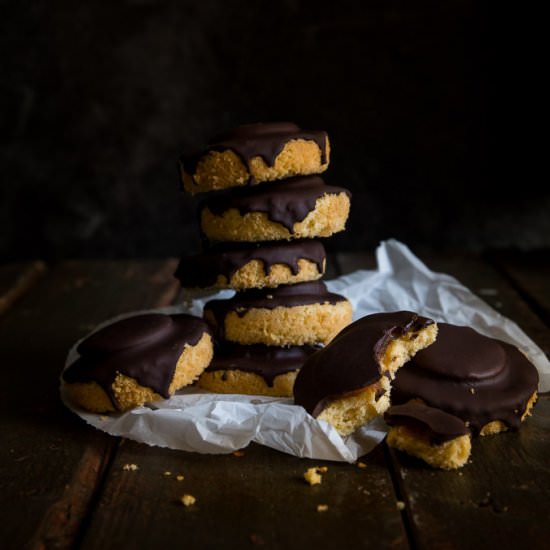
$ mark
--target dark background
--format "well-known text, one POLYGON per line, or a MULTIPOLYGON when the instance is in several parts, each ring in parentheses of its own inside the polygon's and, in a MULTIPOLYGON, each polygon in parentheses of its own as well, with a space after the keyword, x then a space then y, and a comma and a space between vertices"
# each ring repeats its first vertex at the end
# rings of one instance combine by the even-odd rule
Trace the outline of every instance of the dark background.
POLYGON ((98 256, 165 256, 198 249, 194 200, 178 191, 177 159, 180 153, 194 149, 212 134, 241 123, 291 119, 305 128, 328 130, 332 144, 332 161, 325 180, 349 188, 354 195, 347 232, 329 240, 329 249, 370 250, 382 239, 396 237, 418 250, 484 250, 497 247, 538 248, 550 246, 549 194, 530 178, 518 179, 514 167, 512 123, 518 108, 509 98, 520 65, 487 2, 301 1, 91 1, 83 2, 2 2, 0 95, 1 139, 0 255, 2 259, 98 256))

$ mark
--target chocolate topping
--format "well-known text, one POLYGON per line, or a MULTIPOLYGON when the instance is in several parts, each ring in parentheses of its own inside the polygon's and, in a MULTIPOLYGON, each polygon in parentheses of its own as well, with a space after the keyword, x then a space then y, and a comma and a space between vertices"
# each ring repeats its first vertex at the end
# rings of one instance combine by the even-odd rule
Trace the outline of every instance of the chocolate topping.
POLYGON ((538 371, 517 348, 509 344, 482 335, 470 328, 440 323, 436 342, 416 355, 404 368, 400 369, 393 384, 392 403, 404 403, 413 398, 420 398, 428 405, 445 411, 460 418, 469 425, 474 433, 479 432, 484 425, 495 420, 500 420, 510 428, 517 429, 528 402, 537 389, 538 371))
POLYGON ((141 386, 148 387, 164 397, 169 397, 169 389, 177 362, 186 344, 195 346, 205 332, 210 332, 205 322, 199 318, 183 314, 174 315, 144 314, 118 321, 99 330, 80 343, 77 350, 81 356, 64 371, 63 378, 67 383, 83 383, 96 382, 105 390, 116 408, 116 400, 112 390, 112 384, 119 373, 136 380, 141 386))
POLYGON ((246 213, 257 212, 264 212, 272 222, 278 222, 292 232, 295 223, 304 220, 309 213, 315 209, 317 199, 326 194, 345 194, 351 196, 350 192, 344 188, 326 185, 320 176, 299 176, 277 182, 264 184, 250 188, 243 188, 233 189, 228 192, 218 192, 212 197, 205 200, 201 205, 201 211, 207 207, 213 215, 220 216, 231 208, 237 209, 243 217, 246 213))
POLYGON ((251 289, 236 293, 231 299, 223 300, 211 300, 205 304, 204 311, 212 313, 219 328, 223 327, 225 316, 232 311, 242 318, 250 309, 256 309, 260 308, 271 309, 278 307, 291 307, 314 304, 323 304, 327 303, 334 304, 346 300, 343 296, 329 292, 322 281, 300 282, 292 285, 281 285, 273 289, 251 289))
POLYGON ((296 404, 303 406, 312 416, 318 416, 330 402, 346 394, 360 390, 378 381, 381 376, 379 362, 386 348, 390 342, 402 336, 409 331, 416 332, 432 324, 432 320, 407 311, 380 313, 366 316, 351 324, 338 334, 325 348, 309 358, 304 365, 295 381, 294 392, 296 404))
POLYGON ((470 433, 464 421, 457 417, 443 411, 418 402, 412 402, 401 405, 396 405, 389 408, 384 415, 385 422, 391 426, 400 426, 398 425, 410 426, 429 433, 430 439, 433 444, 439 444, 470 433))
POLYGON ((295 371, 300 369, 307 357, 320 348, 308 345, 300 346, 278 347, 263 345, 242 345, 223 342, 215 352, 213 361, 206 371, 219 371, 236 370, 253 373, 262 377, 268 385, 272 387, 275 377, 286 373, 295 371))
POLYGON ((325 164, 327 160, 326 144, 327 140, 327 133, 323 131, 312 131, 300 129, 296 124, 288 122, 281 122, 277 123, 260 123, 241 126, 213 138, 206 149, 196 154, 181 157, 180 160, 186 172, 191 175, 195 174, 200 160, 211 151, 220 152, 230 150, 239 156, 250 172, 250 159, 260 156, 268 166, 272 167, 277 157, 281 152, 286 144, 291 140, 301 139, 316 142, 321 152, 321 163, 325 164))
POLYGON ((320 241, 314 240, 298 240, 290 242, 230 244, 217 245, 199 256, 182 257, 174 276, 179 279, 183 287, 198 287, 205 288, 215 284, 219 275, 224 275, 229 282, 231 277, 241 268, 253 260, 259 260, 263 262, 266 275, 270 272, 273 265, 278 264, 288 265, 294 275, 299 272, 298 259, 306 259, 316 264, 319 272, 323 272, 326 255, 324 247, 320 241))

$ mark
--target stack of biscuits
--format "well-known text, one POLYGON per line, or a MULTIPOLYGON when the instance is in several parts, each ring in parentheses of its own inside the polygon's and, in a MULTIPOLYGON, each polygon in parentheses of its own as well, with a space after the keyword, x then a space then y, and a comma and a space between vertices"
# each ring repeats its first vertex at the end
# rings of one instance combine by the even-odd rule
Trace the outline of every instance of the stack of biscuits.
POLYGON ((237 293, 230 299, 208 301, 204 308, 204 318, 213 330, 216 341, 214 359, 197 383, 202 387, 217 392, 285 396, 292 396, 295 378, 305 359, 321 346, 325 345, 352 320, 352 305, 342 296, 328 292, 321 279, 325 272, 326 258, 324 246, 320 240, 345 229, 350 207, 350 192, 344 188, 327 185, 319 175, 328 168, 330 148, 327 132, 303 130, 291 123, 268 123, 242 126, 212 139, 207 147, 197 154, 182 157, 180 163, 184 190, 194 195, 200 194, 199 221, 203 245, 201 254, 182 257, 175 274, 184 288, 233 289, 237 293))

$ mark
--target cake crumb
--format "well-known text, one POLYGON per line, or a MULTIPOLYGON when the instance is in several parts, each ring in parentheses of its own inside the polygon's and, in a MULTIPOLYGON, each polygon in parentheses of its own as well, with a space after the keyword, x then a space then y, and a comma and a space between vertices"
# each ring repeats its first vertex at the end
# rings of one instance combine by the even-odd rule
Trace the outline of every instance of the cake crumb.
POLYGON ((102 415, 98 418, 101 419, 99 420, 103 422, 108 420, 108 416, 104 415, 102 415))
POLYGON ((309 468, 304 474, 304 478, 306 482, 307 482, 312 486, 318 484, 320 484, 322 480, 322 476, 318 473, 318 468, 314 467, 313 468, 309 468))
POLYGON ((326 466, 321 466, 323 467, 318 467, 317 470, 319 473, 326 473, 328 471, 328 467, 326 466))
POLYGON ((236 452, 235 450, 232 454, 237 457, 243 457, 245 455, 244 451, 238 450, 236 452))
POLYGON ((328 511, 328 507, 329 508, 327 504, 319 504, 317 507, 317 511, 320 512, 324 512, 328 511))
POLYGON ((472 395, 476 393, 474 388, 472 388, 474 387, 470 388, 470 390, 469 390, 472 395))
POLYGON ((184 480, 184 476, 181 474, 180 474, 176 476, 176 480, 181 482, 182 481, 184 480))
POLYGON ((397 501, 397 509, 401 511, 402 510, 405 508, 405 503, 402 501, 397 501))
POLYGON ((162 474, 165 476, 171 476, 172 474, 172 472, 170 471, 166 471, 162 474))
POLYGON ((367 467, 366 463, 360 461, 356 463, 357 467, 361 469, 365 469, 367 467))
POLYGON ((123 465, 123 470, 128 471, 135 471, 139 469, 138 465, 132 463, 130 464, 128 463, 123 465))
POLYGON ((185 494, 181 497, 181 501, 183 505, 187 507, 192 505, 196 503, 196 499, 193 495, 189 494, 185 494))

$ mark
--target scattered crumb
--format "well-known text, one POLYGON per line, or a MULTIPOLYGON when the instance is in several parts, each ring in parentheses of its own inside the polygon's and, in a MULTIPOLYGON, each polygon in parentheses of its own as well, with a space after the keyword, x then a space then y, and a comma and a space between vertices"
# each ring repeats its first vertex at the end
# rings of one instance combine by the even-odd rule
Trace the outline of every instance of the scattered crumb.
POLYGON ((483 296, 494 296, 498 295, 498 290, 495 288, 479 288, 478 293, 483 296))
POLYGON ((187 507, 192 505, 196 503, 196 498, 192 495, 188 494, 184 494, 181 498, 181 501, 183 505, 187 507))
POLYGON ((172 472, 168 471, 166 471, 162 474, 165 476, 171 476, 172 474, 172 472))
POLYGON ((328 467, 326 466, 321 466, 323 467, 318 467, 317 470, 319 473, 326 473, 328 471, 328 467))
POLYGON ((105 415, 101 415, 99 418, 99 420, 103 422, 108 420, 108 416, 105 415))
POLYGON ((318 468, 314 467, 313 468, 309 468, 304 474, 304 479, 312 486, 318 484, 320 484, 322 480, 322 476, 318 473, 318 468))
POLYGON ((181 482, 182 481, 184 480, 184 476, 180 474, 176 476, 176 480, 181 482))
POLYGON ((476 393, 474 388, 470 388, 470 390, 469 390, 471 394, 475 394, 476 393))
POLYGON ((366 463, 362 462, 357 462, 356 464, 358 468, 363 469, 365 469, 367 467, 366 463))
POLYGON ((269 294, 265 296, 267 297, 266 298, 271 300, 272 298, 273 300, 273 295, 269 294))
POLYGON ((245 455, 244 451, 238 450, 236 452, 235 450, 232 454, 237 457, 241 457, 245 455))
POLYGON ((328 511, 328 507, 329 508, 327 504, 319 504, 317 507, 317 511, 320 512, 324 512, 328 511))
POLYGON ((460 476, 463 476, 464 475, 463 472, 459 471, 461 472, 458 472, 459 477, 460 476))
POLYGON ((124 464, 123 469, 123 470, 128 471, 135 471, 139 469, 138 465, 131 463, 133 464, 124 464))
POLYGON ((401 511, 402 510, 405 508, 405 503, 402 501, 397 501, 397 509, 401 511))

